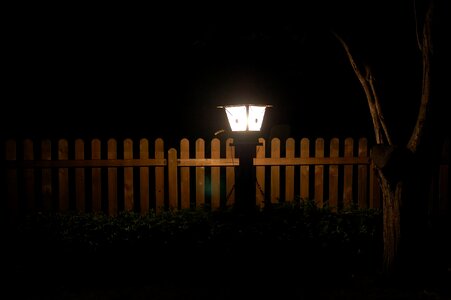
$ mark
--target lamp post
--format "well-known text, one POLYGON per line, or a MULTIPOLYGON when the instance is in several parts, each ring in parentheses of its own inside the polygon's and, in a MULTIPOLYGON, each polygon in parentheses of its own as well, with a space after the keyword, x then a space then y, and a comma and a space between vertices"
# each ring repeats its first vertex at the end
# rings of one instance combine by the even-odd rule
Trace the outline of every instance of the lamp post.
POLYGON ((256 206, 255 190, 256 185, 255 172, 253 165, 253 159, 255 155, 256 146, 258 145, 258 139, 263 122, 266 109, 272 105, 262 105, 244 104, 242 105, 233 105, 219 106, 217 107, 225 110, 234 141, 232 146, 235 146, 235 152, 240 161, 237 177, 235 184, 236 197, 235 208, 240 211, 252 211, 256 206))

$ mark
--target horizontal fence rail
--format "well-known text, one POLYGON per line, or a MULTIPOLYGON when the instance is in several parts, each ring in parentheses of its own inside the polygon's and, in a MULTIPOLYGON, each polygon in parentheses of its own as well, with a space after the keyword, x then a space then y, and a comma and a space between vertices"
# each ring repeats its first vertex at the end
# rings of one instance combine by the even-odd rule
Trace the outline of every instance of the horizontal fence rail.
MULTIPOLYGON (((116 215, 122 211, 135 211, 144 214, 151 210, 180 209, 202 207, 217 209, 235 204, 235 181, 241 160, 236 156, 232 138, 221 141, 215 137, 207 145, 204 139, 197 139, 192 145, 188 139, 181 139, 179 150, 172 148, 165 150, 163 141, 160 137, 152 144, 146 139, 140 139, 135 147, 133 139, 126 139, 119 143, 114 139, 103 141, 96 139, 86 142, 81 139, 70 141, 63 139, 55 141, 48 140, 34 141, 27 139, 21 141, 7 140, 5 146, 6 205, 9 210, 45 210, 91 212, 104 212, 110 215, 116 215)), ((322 137, 311 141, 304 137, 297 143, 292 137, 282 143, 277 137, 267 141, 260 137, 254 155, 256 205, 262 206, 268 203, 290 202, 303 199, 312 199, 321 207, 326 206, 334 209, 355 207, 364 208, 380 208, 380 190, 377 184, 366 138, 357 139, 347 138, 341 141, 337 137, 326 142, 322 137)), ((438 181, 440 192, 448 198, 446 180, 441 177, 438 181)), ((448 176, 442 167, 440 174, 448 176)))

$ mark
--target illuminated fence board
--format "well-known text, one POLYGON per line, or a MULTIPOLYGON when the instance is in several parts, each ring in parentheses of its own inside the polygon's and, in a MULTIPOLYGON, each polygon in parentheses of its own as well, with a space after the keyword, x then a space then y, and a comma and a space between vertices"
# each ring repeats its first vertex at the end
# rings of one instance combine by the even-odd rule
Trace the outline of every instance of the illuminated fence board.
MULTIPOLYGON (((4 143, 3 193, 7 200, 3 204, 10 211, 35 210, 46 210, 88 212, 103 212, 109 215, 116 215, 122 211, 134 211, 144 214, 151 210, 184 209, 202 207, 218 209, 235 204, 235 173, 241 162, 236 156, 232 137, 221 141, 217 137, 208 142, 198 138, 193 144, 187 139, 181 139, 179 149, 165 149, 163 139, 159 138, 154 141, 125 139, 121 142, 114 139, 102 141, 98 139, 87 141, 79 139, 72 141, 61 139, 56 141, 46 140, 35 141, 28 139, 19 141, 9 140, 4 143)), ((341 208, 357 207, 364 208, 379 208, 381 201, 367 140, 347 138, 341 141, 337 138, 326 140, 320 137, 312 141, 306 138, 297 141, 291 137, 283 142, 277 138, 268 141, 260 137, 253 161, 256 172, 255 190, 257 205, 262 207, 267 203, 289 202, 301 199, 313 199, 320 207, 341 208)), ((444 162, 435 181, 440 200, 438 207, 446 210, 449 206, 448 183, 449 179, 449 162, 444 162)))

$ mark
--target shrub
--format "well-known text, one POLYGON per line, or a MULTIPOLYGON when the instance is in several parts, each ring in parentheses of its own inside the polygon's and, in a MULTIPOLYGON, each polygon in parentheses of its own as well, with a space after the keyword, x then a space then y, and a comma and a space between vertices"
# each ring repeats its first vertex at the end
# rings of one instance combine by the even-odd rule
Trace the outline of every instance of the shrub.
POLYGON ((210 212, 204 209, 168 211, 158 214, 151 211, 144 216, 131 212, 124 212, 114 217, 96 213, 71 213, 37 212, 23 215, 12 230, 9 243, 12 255, 29 267, 54 268, 60 264, 70 269, 73 274, 88 273, 107 275, 141 273, 144 269, 158 277, 163 277, 176 268, 188 278, 187 270, 197 269, 208 275, 219 270, 225 274, 245 265, 254 270, 280 272, 290 268, 292 272, 313 275, 316 271, 320 277, 336 275, 339 270, 354 274, 358 272, 372 272, 379 261, 381 242, 381 213, 376 210, 354 210, 334 212, 324 208, 317 208, 311 200, 284 204, 248 215, 239 214, 232 210, 210 212), (97 272, 91 272, 94 265, 97 272))

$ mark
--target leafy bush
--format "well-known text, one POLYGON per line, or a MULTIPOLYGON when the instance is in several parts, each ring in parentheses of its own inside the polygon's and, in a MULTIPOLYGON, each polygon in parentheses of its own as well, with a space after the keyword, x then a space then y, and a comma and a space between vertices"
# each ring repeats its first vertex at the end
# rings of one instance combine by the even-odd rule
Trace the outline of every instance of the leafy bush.
POLYGON ((220 270, 224 274, 241 269, 242 276, 257 276, 270 271, 275 274, 289 271, 310 276, 331 277, 344 270, 351 275, 357 272, 372 272, 378 264, 382 242, 381 233, 381 213, 376 210, 352 210, 335 212, 315 206, 313 201, 299 201, 244 215, 233 210, 209 211, 203 209, 168 211, 157 214, 153 212, 143 215, 125 211, 114 217, 96 213, 65 213, 39 212, 23 215, 11 232, 9 244, 12 254, 23 264, 39 269, 54 268, 56 273, 69 269, 74 274, 84 273, 87 279, 90 273, 96 277, 114 274, 139 274, 144 271, 157 277, 173 276, 176 268, 178 276, 189 279, 191 270, 201 270, 205 275, 220 270), (253 270, 251 275, 243 270, 244 264, 248 270, 253 270))

